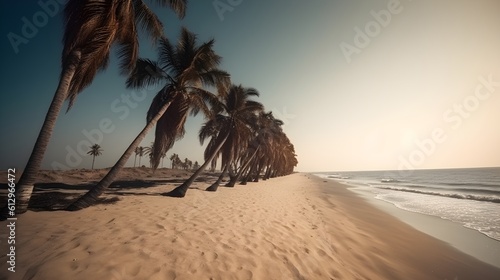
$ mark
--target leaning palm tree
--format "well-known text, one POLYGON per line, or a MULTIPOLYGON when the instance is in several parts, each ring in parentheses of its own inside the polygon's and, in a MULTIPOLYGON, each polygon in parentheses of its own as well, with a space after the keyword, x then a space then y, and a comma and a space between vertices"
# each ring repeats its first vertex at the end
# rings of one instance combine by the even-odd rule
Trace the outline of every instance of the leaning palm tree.
POLYGON ((155 169, 159 164, 161 155, 172 147, 175 141, 184 135, 184 126, 188 113, 196 114, 202 110, 206 115, 210 114, 208 103, 217 103, 217 97, 205 88, 210 87, 216 88, 221 92, 225 92, 230 82, 229 74, 216 68, 222 59, 213 51, 214 40, 198 45, 195 35, 183 27, 180 38, 176 46, 172 45, 168 39, 164 38, 160 39, 159 56, 159 62, 154 62, 147 59, 139 59, 133 72, 127 81, 127 87, 132 88, 140 88, 150 85, 160 84, 164 85, 154 98, 147 114, 147 124, 104 178, 88 192, 69 206, 67 210, 77 210, 90 206, 106 190, 116 177, 136 147, 144 138, 150 129, 156 125, 155 138, 151 161, 155 169))
MULTIPOLYGON (((284 123, 280 120, 274 118, 272 111, 267 113, 262 113, 259 119, 263 129, 260 131, 258 141, 259 148, 258 152, 253 160, 249 171, 252 171, 247 174, 247 179, 243 181, 249 180, 251 175, 256 174, 254 181, 257 182, 259 179, 259 175, 262 171, 272 159, 276 149, 277 149, 277 140, 283 132, 281 127, 284 123)), ((232 182, 234 185, 235 181, 232 182)))
MULTIPOLYGON (((56 120, 63 106, 64 100, 69 100, 68 110, 70 109, 79 93, 92 82, 97 72, 106 68, 108 64, 111 46, 116 42, 119 47, 118 53, 121 60, 121 69, 124 74, 128 74, 135 66, 139 47, 137 30, 140 25, 154 41, 163 36, 163 26, 159 19, 148 7, 143 0, 112 0, 108 1, 88 0, 68 0, 64 9, 64 31, 62 59, 62 68, 57 88, 34 146, 26 166, 17 184, 16 191, 16 213, 20 214, 26 212, 33 189, 36 176, 40 169, 42 161, 54 128, 56 120)), ((156 2, 162 6, 169 6, 181 19, 185 15, 187 0, 157 0, 156 2)))
POLYGON ((90 147, 90 151, 86 153, 93 156, 92 165, 91 169, 93 170, 94 168, 95 157, 98 156, 100 156, 102 154, 102 150, 100 146, 101 145, 95 144, 90 147))
POLYGON ((247 176, 243 176, 242 184, 246 184, 248 180, 248 175, 254 173, 256 169, 255 163, 258 162, 258 158, 269 159, 276 148, 273 147, 276 137, 281 134, 284 134, 281 128, 283 121, 274 118, 272 112, 264 113, 266 112, 261 112, 258 117, 257 124, 258 129, 252 142, 254 148, 248 150, 243 158, 244 163, 237 174, 231 178, 227 185, 228 186, 234 186, 237 180, 246 172, 247 176))
POLYGON ((259 96, 259 94, 254 88, 245 88, 241 86, 232 86, 230 89, 227 95, 222 97, 222 102, 214 108, 216 115, 210 120, 206 122, 200 130, 199 137, 202 144, 207 137, 211 137, 212 143, 208 145, 212 149, 209 156, 205 158, 205 162, 201 166, 191 177, 178 187, 165 195, 175 197, 184 197, 189 187, 213 160, 221 150, 223 165, 232 161, 237 153, 236 150, 245 145, 252 132, 250 128, 253 124, 254 116, 258 113, 263 110, 263 104, 249 99, 254 96, 259 96), (213 130, 218 131, 214 136, 213 130))

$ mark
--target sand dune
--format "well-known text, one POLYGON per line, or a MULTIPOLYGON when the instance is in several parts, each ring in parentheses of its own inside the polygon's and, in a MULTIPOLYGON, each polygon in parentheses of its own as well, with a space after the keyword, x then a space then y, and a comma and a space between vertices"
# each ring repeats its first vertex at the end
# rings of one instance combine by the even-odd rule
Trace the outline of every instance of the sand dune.
MULTIPOLYGON (((495 279, 500 270, 458 252, 445 244, 415 230, 368 204, 340 185, 322 180, 306 174, 294 174, 289 176, 232 188, 221 188, 215 193, 193 189, 182 200, 159 195, 173 188, 175 184, 171 184, 112 190, 105 197, 119 197, 119 201, 113 204, 102 204, 77 212, 52 211, 38 212, 29 211, 17 220, 17 252, 18 261, 15 274, 1 270, 0 278, 17 279, 495 279)), ((203 188, 208 185, 199 181, 193 188, 203 188)), ((1 255, 0 262, 5 263, 5 254, 1 255)))

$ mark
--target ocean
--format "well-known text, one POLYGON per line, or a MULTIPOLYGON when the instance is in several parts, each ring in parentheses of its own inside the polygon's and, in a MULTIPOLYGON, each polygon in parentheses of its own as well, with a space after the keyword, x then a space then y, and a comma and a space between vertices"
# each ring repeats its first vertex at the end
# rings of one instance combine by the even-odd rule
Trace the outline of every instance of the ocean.
POLYGON ((443 169, 406 171, 402 172, 394 171, 334 172, 315 173, 320 177, 335 180, 354 187, 356 189, 372 195, 377 199, 388 202, 403 210, 440 217, 460 224, 465 227, 479 231, 489 237, 500 241, 500 168, 474 168, 470 169, 443 169))

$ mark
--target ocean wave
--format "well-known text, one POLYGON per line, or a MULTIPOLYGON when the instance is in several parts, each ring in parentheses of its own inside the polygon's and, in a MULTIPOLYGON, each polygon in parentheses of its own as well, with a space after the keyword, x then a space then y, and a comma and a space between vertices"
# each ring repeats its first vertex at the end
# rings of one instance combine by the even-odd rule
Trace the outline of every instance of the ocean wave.
POLYGON ((334 179, 350 179, 350 177, 339 175, 330 175, 328 176, 327 177, 327 178, 334 179))
MULTIPOLYGON (((399 182, 404 184, 395 184, 396 188, 398 186, 402 188, 415 189, 422 189, 428 191, 430 189, 436 191, 447 191, 462 192, 473 193, 477 194, 478 193, 482 193, 486 195, 495 195, 500 196, 500 189, 497 190, 491 189, 473 187, 465 188, 452 188, 444 186, 434 185, 421 185, 409 184, 401 182, 399 182)), ((373 184, 373 186, 382 188, 383 187, 387 187, 386 183, 382 184, 373 184)), ((472 186, 469 184, 464 184, 464 186, 472 186)), ((397 181, 393 183, 398 183, 397 181)))
POLYGON ((439 196, 453 198, 479 201, 495 203, 500 203, 500 197, 486 196, 468 194, 448 193, 444 193, 418 190, 405 188, 389 187, 377 186, 377 188, 388 190, 407 192, 421 194, 439 196))
POLYGON ((450 190, 465 192, 473 192, 477 193, 478 192, 491 194, 500 196, 500 189, 499 191, 495 190, 487 189, 477 189, 459 188, 454 188, 450 190))
POLYGON ((468 183, 450 182, 441 183, 444 184, 442 185, 455 186, 469 186, 473 185, 474 186, 484 187, 488 187, 499 188, 500 190, 500 185, 496 184, 484 183, 474 183, 472 182, 468 183))
POLYGON ((380 182, 385 183, 394 183, 403 182, 401 181, 396 179, 388 178, 383 178, 385 179, 381 179, 380 182))

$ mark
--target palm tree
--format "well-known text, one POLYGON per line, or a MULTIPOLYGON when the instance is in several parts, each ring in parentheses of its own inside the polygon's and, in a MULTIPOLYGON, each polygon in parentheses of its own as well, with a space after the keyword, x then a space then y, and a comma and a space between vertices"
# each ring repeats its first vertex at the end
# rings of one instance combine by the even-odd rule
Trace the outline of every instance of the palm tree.
POLYGON ((239 145, 245 145, 246 141, 251 133, 252 117, 263 109, 263 104, 249 99, 253 96, 259 96, 259 94, 254 88, 245 88, 241 86, 233 86, 230 89, 227 95, 222 96, 219 106, 213 107, 215 116, 204 124, 199 133, 199 137, 202 144, 207 137, 211 137, 211 143, 206 148, 210 147, 211 151, 208 157, 205 157, 205 162, 189 179, 166 195, 174 197, 184 197, 189 187, 194 181, 204 170, 209 163, 218 155, 220 150, 222 155, 223 165, 234 160, 236 154, 236 150, 239 145), (216 136, 212 131, 217 131, 216 136))
POLYGON ((100 146, 101 145, 95 144, 90 147, 90 151, 86 153, 93 156, 92 164, 92 168, 91 168, 93 171, 94 167, 95 157, 98 156, 100 156, 102 154, 102 150, 100 146))
MULTIPOLYGON (((18 182, 16 189, 16 213, 20 214, 26 212, 33 189, 36 176, 40 169, 42 161, 54 128, 56 120, 63 106, 64 100, 69 100, 68 110, 70 109, 79 93, 92 82, 97 72, 106 68, 108 64, 111 46, 116 42, 119 47, 119 54, 122 72, 127 75, 135 66, 139 46, 137 29, 140 25, 154 41, 163 36, 163 26, 157 17, 142 0, 112 1, 80 0, 67 0, 64 11, 64 31, 62 59, 62 68, 59 83, 34 146, 26 166, 18 182)), ((181 19, 185 15, 187 0, 157 0, 156 2, 162 6, 169 6, 181 19)))
POLYGON ((139 155, 139 165, 137 166, 141 167, 141 160, 145 153, 145 147, 139 146, 140 147, 135 147, 137 148, 133 150, 139 155))
POLYGON ((183 163, 183 168, 186 169, 191 169, 193 164, 192 161, 187 158, 186 157, 183 163))
POLYGON ((179 168, 183 169, 183 163, 181 159, 179 159, 181 158, 177 156, 175 159, 175 163, 176 169, 180 169, 179 168))
POLYGON ((132 88, 139 88, 149 85, 164 83, 163 87, 154 98, 147 114, 147 124, 130 145, 118 161, 104 178, 86 194, 69 206, 67 210, 78 210, 89 206, 96 201, 97 197, 108 188, 133 152, 135 148, 144 138, 150 129, 156 125, 152 162, 155 169, 158 165, 160 160, 160 155, 169 150, 177 139, 181 138, 184 134, 184 124, 189 111, 193 114, 197 114, 201 109, 206 115, 210 114, 207 103, 217 103, 217 97, 203 87, 214 87, 224 93, 229 83, 229 74, 216 68, 220 64, 221 58, 213 51, 214 39, 198 46, 195 34, 182 27, 181 35, 177 45, 173 46, 167 38, 160 39, 159 56, 159 63, 146 59, 139 59, 133 72, 127 81, 127 87, 132 88))
POLYGON ((151 146, 143 147, 142 146, 143 151, 143 155, 149 155, 150 163, 151 168, 152 166, 152 162, 151 160, 153 155, 152 150, 153 152, 152 148, 154 144, 153 142, 149 145, 151 146))
POLYGON ((195 170, 199 168, 200 166, 198 162, 199 161, 195 161, 193 166, 193 170, 194 168, 195 170))
POLYGON ((176 165, 176 164, 179 159, 178 155, 175 153, 170 157, 172 169, 174 169, 176 165))
POLYGON ((263 148, 262 146, 270 141, 269 136, 269 132, 272 128, 271 127, 271 122, 268 117, 270 115, 261 111, 258 116, 254 117, 252 129, 253 129, 252 134, 248 138, 249 142, 248 146, 238 150, 239 155, 239 168, 237 168, 238 162, 232 161, 234 173, 230 175, 230 179, 226 186, 233 187, 242 174, 250 169, 250 163, 263 148))
POLYGON ((265 180, 274 177, 287 175, 293 172, 294 168, 298 163, 293 145, 279 126, 283 123, 281 121, 274 119, 271 114, 270 118, 276 123, 274 125, 275 129, 271 131, 270 135, 262 146, 262 151, 256 161, 254 161, 252 168, 254 174, 249 174, 246 176, 254 176, 254 181, 258 181, 260 173, 265 170, 263 178, 265 180))
POLYGON ((135 155, 134 162, 134 169, 136 165, 136 160, 138 155, 140 154, 140 147, 136 147, 134 151, 135 155))
MULTIPOLYGON (((276 144, 277 138, 284 134, 281 127, 284 123, 280 120, 274 118, 272 112, 264 113, 263 111, 259 116, 259 130, 254 140, 257 147, 256 152, 254 157, 249 159, 249 162, 246 162, 250 165, 246 176, 244 176, 243 183, 246 183, 250 178, 250 176, 257 172, 256 181, 258 181, 258 174, 260 173, 260 169, 258 172, 258 164, 263 161, 267 162, 271 159, 274 152, 276 148, 277 150, 276 144)), ((240 178, 237 176, 231 180, 229 184, 235 185, 233 184, 240 178)))

